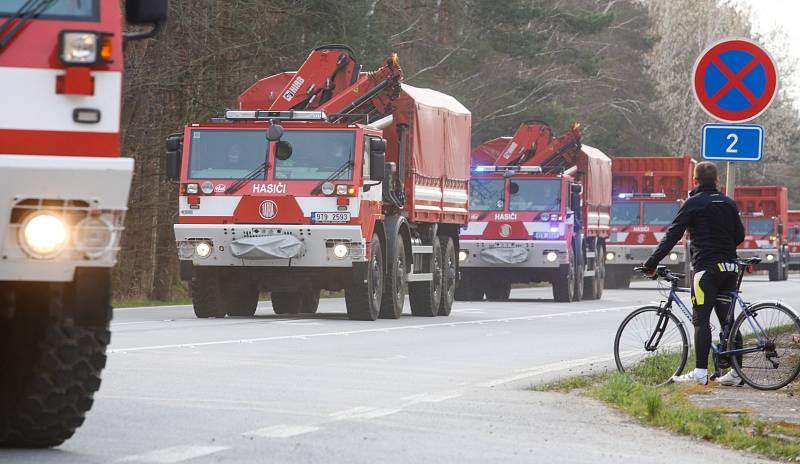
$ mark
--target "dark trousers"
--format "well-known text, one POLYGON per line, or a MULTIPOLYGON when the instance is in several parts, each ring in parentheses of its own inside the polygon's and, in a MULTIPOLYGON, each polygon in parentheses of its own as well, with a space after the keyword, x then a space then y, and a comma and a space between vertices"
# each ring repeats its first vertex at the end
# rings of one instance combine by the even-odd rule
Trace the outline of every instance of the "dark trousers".
MULTIPOLYGON (((719 263, 699 270, 694 274, 692 290, 693 314, 693 323, 695 331, 696 368, 708 369, 708 359, 711 343, 710 317, 713 309, 715 311, 720 322, 720 331, 724 332, 728 323, 728 313, 730 306, 730 301, 725 297, 723 302, 717 300, 719 292, 735 291, 738 275, 735 263, 719 263)), ((741 334, 736 334, 736 346, 741 346, 741 334)))

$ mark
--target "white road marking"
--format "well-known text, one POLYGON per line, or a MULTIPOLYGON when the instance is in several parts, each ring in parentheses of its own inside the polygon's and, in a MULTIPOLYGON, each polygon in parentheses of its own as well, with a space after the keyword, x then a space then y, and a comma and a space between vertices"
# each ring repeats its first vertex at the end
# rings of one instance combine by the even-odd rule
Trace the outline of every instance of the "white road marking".
POLYGON ((289 425, 281 424, 244 433, 243 436, 255 436, 269 438, 286 438, 317 431, 322 430, 323 427, 308 425, 289 425))
POLYGON ((228 446, 194 445, 182 445, 153 451, 137 455, 127 456, 116 461, 119 462, 135 462, 144 463, 167 464, 176 463, 220 452, 232 448, 228 446))
POLYGON ((303 319, 292 319, 290 320, 278 321, 274 321, 274 323, 283 325, 304 326, 320 326, 324 324, 313 320, 303 319))
POLYGON ((206 346, 238 344, 284 340, 301 339, 360 334, 386 332, 402 330, 417 330, 442 327, 466 325, 481 325, 489 323, 497 323, 522 320, 527 321, 552 317, 569 317, 577 315, 584 315, 618 311, 637 308, 642 305, 633 305, 629 306, 615 307, 586 310, 564 313, 556 313, 492 319, 475 320, 390 327, 385 327, 345 331, 314 333, 298 335, 288 335, 242 339, 224 340, 204 342, 157 345, 114 349, 108 350, 109 354, 131 352, 178 348, 193 348, 206 346))
POLYGON ((506 377, 500 378, 478 383, 476 386, 490 388, 512 382, 544 374, 561 371, 562 370, 595 363, 606 362, 612 360, 614 356, 599 356, 558 362, 535 367, 523 370, 522 373, 506 377))
POLYGON ((446 391, 444 392, 426 392, 402 398, 402 400, 406 401, 410 404, 425 403, 435 403, 460 397, 462 393, 458 391, 446 391))

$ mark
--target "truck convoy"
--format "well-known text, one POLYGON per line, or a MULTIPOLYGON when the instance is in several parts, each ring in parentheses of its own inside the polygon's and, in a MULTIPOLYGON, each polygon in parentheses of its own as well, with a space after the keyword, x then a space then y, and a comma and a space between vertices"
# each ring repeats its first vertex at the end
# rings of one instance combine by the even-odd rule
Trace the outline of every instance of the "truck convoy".
POLYGON ((270 291, 273 310, 278 314, 315 313, 322 290, 344 290, 348 317, 359 321, 401 317, 407 284, 412 314, 422 316, 450 315, 455 287, 459 227, 467 222, 471 113, 449 95, 401 84, 402 71, 394 54, 375 72, 362 73, 351 48, 339 44, 315 48, 297 72, 280 73, 261 79, 237 97, 237 109, 206 123, 191 124, 167 140, 168 175, 180 182, 179 221, 174 227, 183 278, 191 281, 194 311, 198 318, 254 315, 260 291, 270 291))
POLYGON ((795 270, 800 269, 800 211, 796 210, 792 210, 788 212, 787 241, 789 252, 789 268, 795 270))
POLYGON ((0 136, 0 319, 0 446, 41 447, 60 445, 81 425, 99 387, 110 336, 110 268, 115 265, 133 168, 133 159, 120 158, 120 114, 123 62, 123 40, 150 37, 167 16, 166 0, 127 0, 126 17, 129 24, 153 24, 153 30, 137 34, 123 33, 119 0, 74 1, 62 0, 6 0, 0 5, 0 136))
POLYGON ((577 126, 556 139, 547 125, 540 123, 524 123, 513 137, 503 137, 491 140, 472 151, 473 166, 470 181, 470 223, 461 229, 459 257, 461 271, 457 294, 458 300, 508 299, 512 283, 551 282, 555 300, 561 302, 600 298, 603 292, 605 245, 609 232, 609 208, 611 204, 611 160, 597 149, 581 144, 577 126))
MULTIPOLYGON (((690 156, 672 157, 612 157, 612 177, 611 233, 606 244, 606 288, 629 288, 633 268, 646 261, 662 238, 692 186, 695 162, 690 156)), ((687 272, 688 266, 686 243, 682 240, 668 256, 665 264, 677 272, 687 272)))
POLYGON ((785 186, 736 186, 734 198, 738 206, 745 229, 745 239, 738 249, 738 255, 744 258, 755 257, 761 258, 761 263, 755 266, 755 270, 767 270, 770 281, 786 280, 788 276, 789 252, 787 236, 789 220, 788 201, 788 192, 785 186))

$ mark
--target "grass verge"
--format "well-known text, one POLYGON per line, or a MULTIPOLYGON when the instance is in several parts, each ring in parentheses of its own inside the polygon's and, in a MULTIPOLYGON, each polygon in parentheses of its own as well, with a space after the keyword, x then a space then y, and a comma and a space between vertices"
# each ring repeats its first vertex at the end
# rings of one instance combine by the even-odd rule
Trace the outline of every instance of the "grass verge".
POLYGON ((747 415, 747 410, 740 408, 709 409, 697 406, 689 401, 688 396, 708 387, 679 385, 673 384, 661 388, 648 387, 636 382, 626 375, 614 372, 585 377, 571 377, 547 384, 531 387, 536 391, 547 391, 568 392, 579 389, 580 394, 598 399, 629 415, 644 424, 695 437, 735 449, 755 453, 770 458, 786 461, 800 461, 800 424, 756 420, 747 415))

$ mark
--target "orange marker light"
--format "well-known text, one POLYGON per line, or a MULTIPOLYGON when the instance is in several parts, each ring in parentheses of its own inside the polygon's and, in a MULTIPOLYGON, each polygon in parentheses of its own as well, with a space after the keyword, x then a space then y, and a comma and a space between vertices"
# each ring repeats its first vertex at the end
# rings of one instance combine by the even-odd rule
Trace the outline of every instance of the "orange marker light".
POLYGON ((104 61, 111 61, 113 49, 112 48, 112 42, 110 37, 105 37, 102 41, 100 51, 100 58, 104 61))

